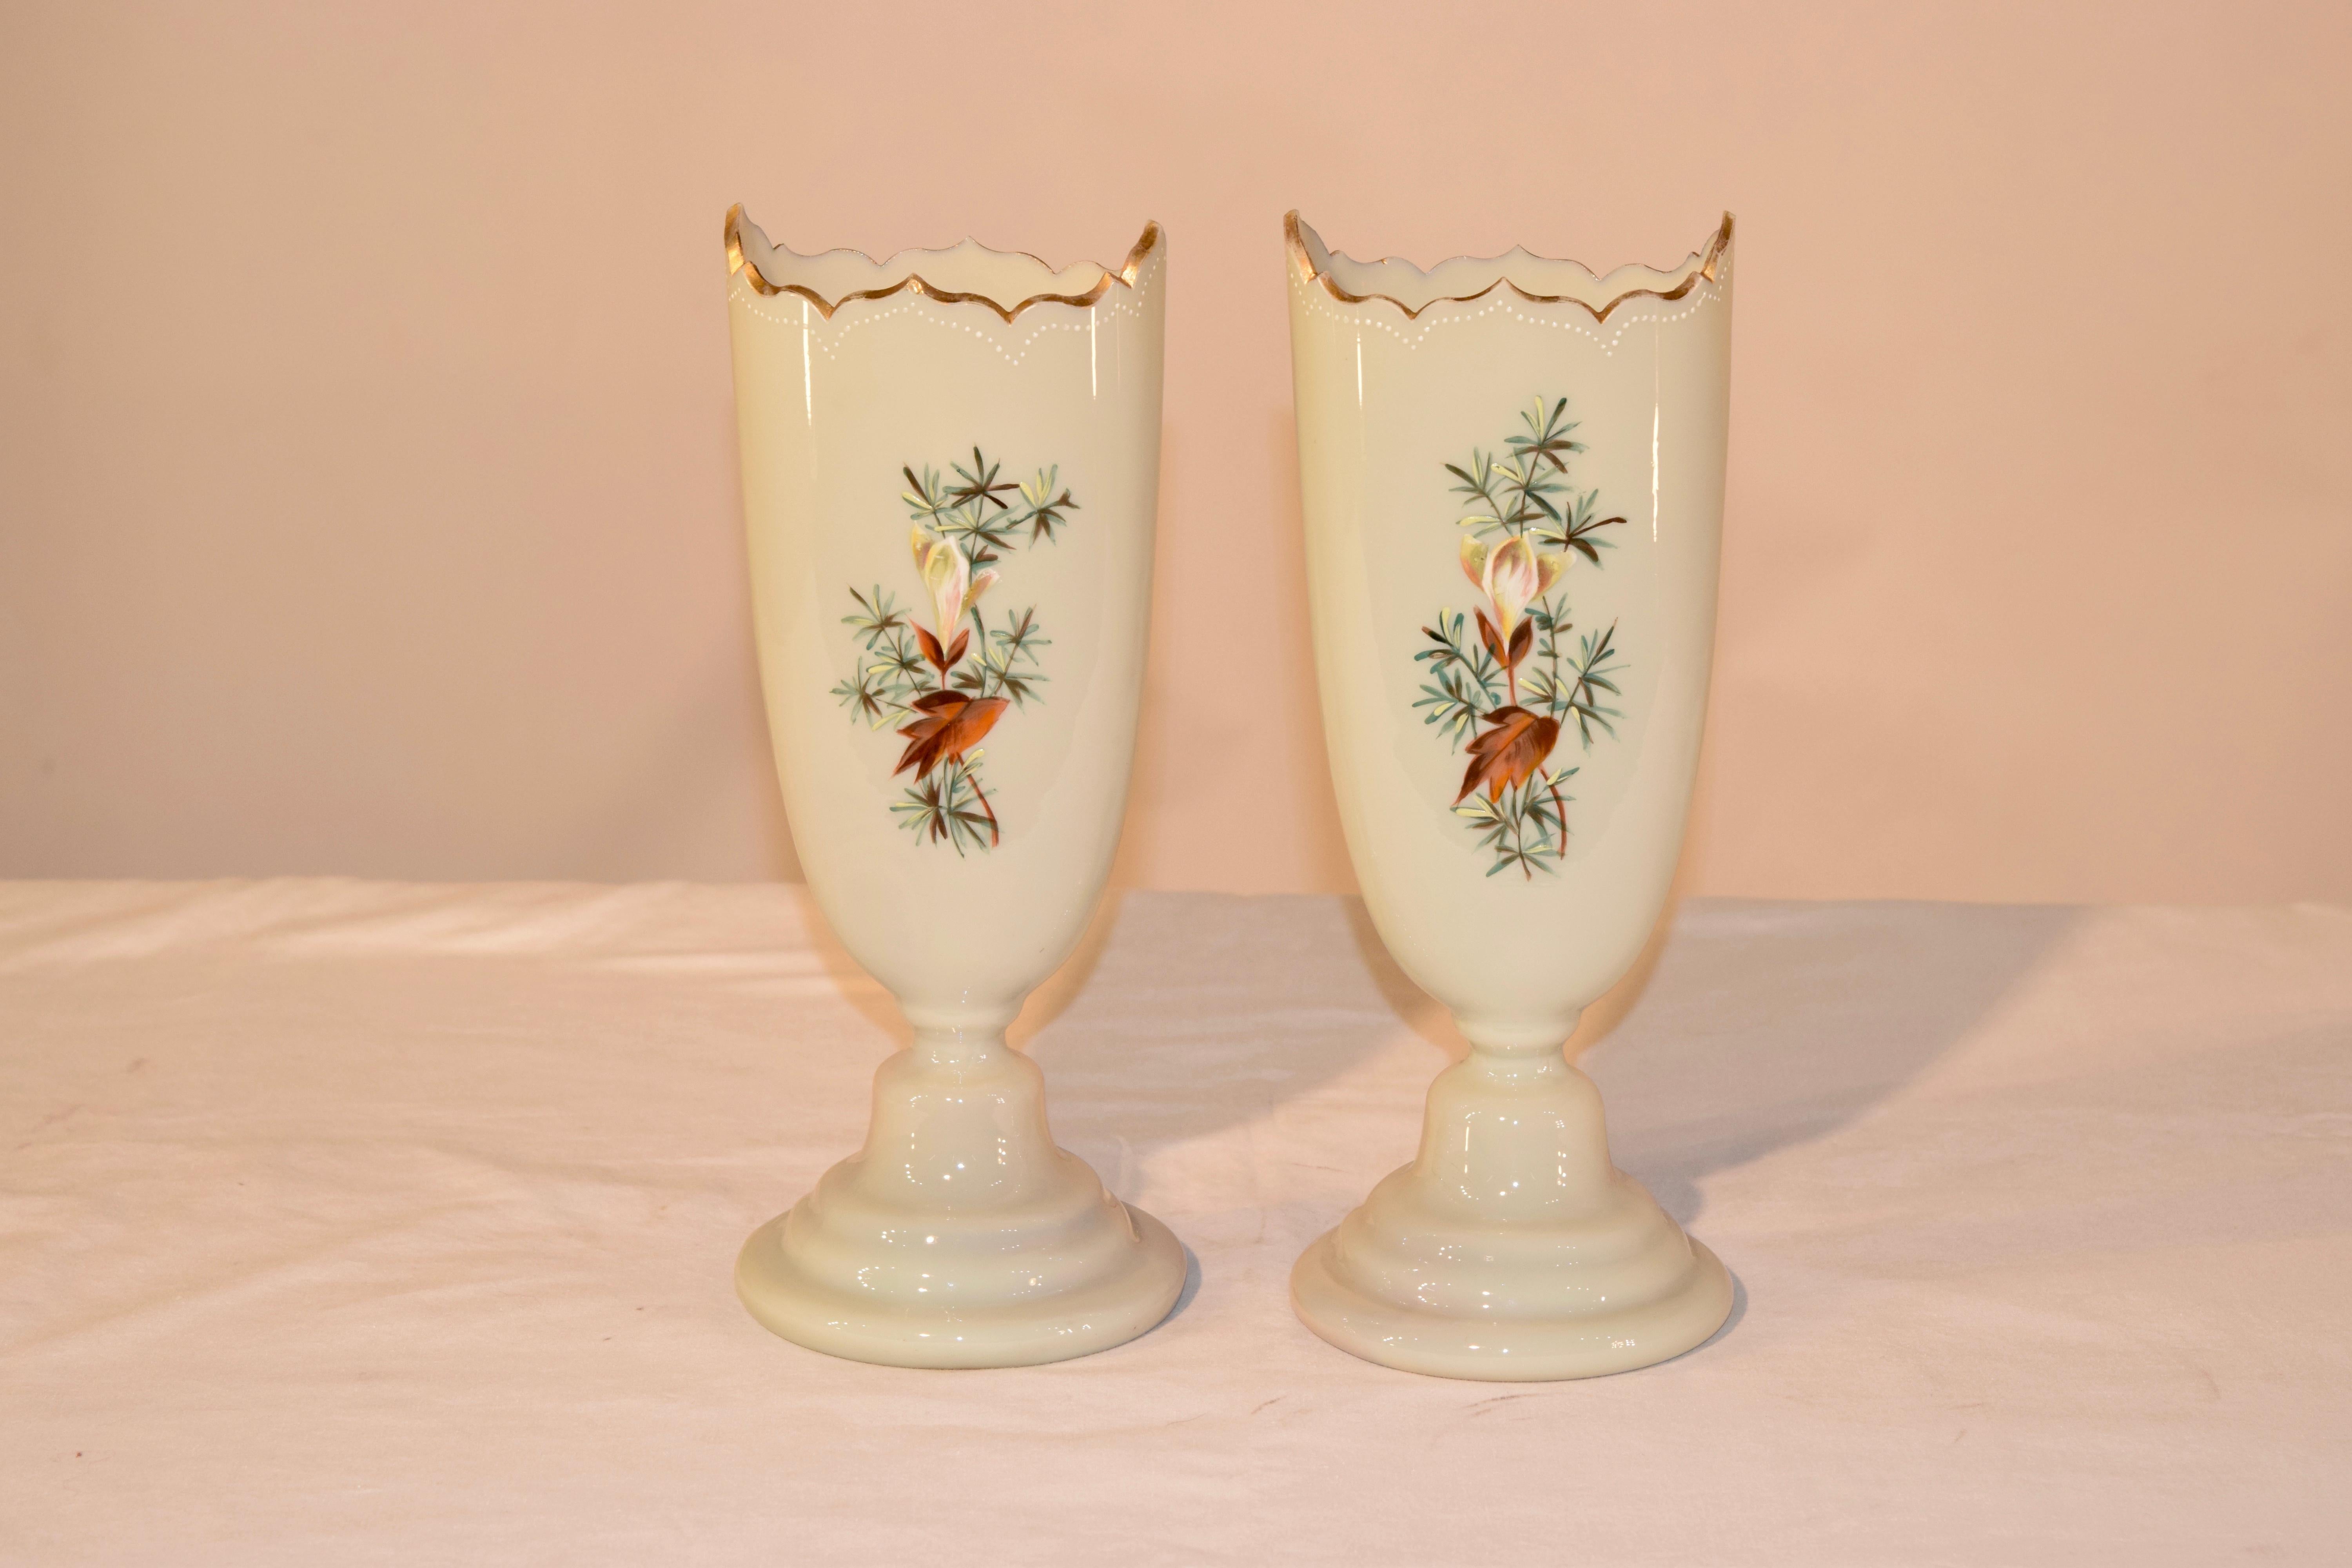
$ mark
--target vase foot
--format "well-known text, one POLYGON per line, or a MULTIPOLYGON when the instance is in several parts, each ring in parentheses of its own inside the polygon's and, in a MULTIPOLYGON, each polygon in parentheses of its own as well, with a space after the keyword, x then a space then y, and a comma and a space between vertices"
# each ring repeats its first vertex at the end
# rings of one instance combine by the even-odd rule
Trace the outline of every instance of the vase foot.
POLYGON ((1588 1306, 1552 1313, 1522 1310, 1507 1313, 1433 1308, 1379 1289, 1380 1271, 1352 1266, 1345 1225, 1321 1237, 1300 1257, 1290 1279, 1293 1308, 1303 1322, 1326 1342, 1363 1359, 1403 1371, 1465 1380, 1525 1382, 1568 1380, 1631 1371, 1673 1358, 1706 1342, 1727 1321, 1734 1300, 1728 1271, 1706 1246, 1685 1237, 1661 1213, 1659 1217, 1687 1252, 1687 1265, 1664 1282, 1622 1275, 1612 1280, 1610 1263, 1595 1263, 1581 1272, 1574 1291, 1588 1306))
POLYGON ((753 1317, 774 1333, 809 1348, 856 1361, 911 1367, 965 1368, 1038 1364, 1104 1351, 1150 1330, 1169 1313, 1182 1289, 1187 1267, 1182 1247, 1162 1223, 1113 1197, 1087 1163, 1052 1142, 1038 1068, 1000 1037, 933 1036, 919 1028, 916 1047, 889 1058, 877 1072, 874 1113, 864 1151, 829 1169, 797 1205, 753 1232, 736 1262, 737 1292, 753 1317))
MULTIPOLYGON (((985 1301, 953 1302, 944 1272, 936 1305, 925 1287, 893 1293, 860 1288, 863 1278, 897 1270, 904 1256, 877 1255, 871 1267, 843 1268, 840 1257, 808 1258, 813 1248, 792 1245, 796 1218, 808 1205, 777 1216, 752 1233, 739 1257, 735 1276, 738 1296, 760 1324, 794 1343, 842 1358, 879 1364, 929 1368, 1009 1367, 1050 1363, 1104 1351, 1143 1334, 1167 1317, 1185 1284, 1186 1258, 1181 1244, 1163 1223, 1139 1210, 1108 1198, 1104 1223, 1075 1245, 1026 1248, 1004 1231, 991 1234, 1005 1262, 1018 1258, 1032 1284, 1024 1293, 985 1301)), ((936 1237, 958 1221, 945 1214, 922 1222, 936 1237)))
POLYGON ((1477 1045, 1432 1083, 1419 1159, 1379 1182, 1361 1205, 1304 1253, 1291 1275, 1294 1310, 1313 1331, 1339 1349, 1384 1365, 1433 1375, 1487 1381, 1548 1381, 1608 1374, 1661 1363, 1705 1342, 1729 1316, 1734 1290, 1724 1265, 1686 1234, 1643 1186, 1610 1163, 1599 1091, 1556 1050, 1477 1045))

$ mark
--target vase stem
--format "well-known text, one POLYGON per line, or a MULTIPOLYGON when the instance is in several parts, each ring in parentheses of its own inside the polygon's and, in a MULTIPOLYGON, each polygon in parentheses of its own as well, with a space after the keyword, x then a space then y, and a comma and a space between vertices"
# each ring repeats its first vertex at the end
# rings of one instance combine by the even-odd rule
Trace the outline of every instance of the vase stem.
POLYGON ((915 1058, 929 1067, 953 1070, 961 1068, 985 1068, 998 1065, 1005 1054, 1012 1051, 1003 1026, 973 1028, 916 1027, 908 1048, 915 1058))
POLYGON ((1483 1016, 1455 1014, 1455 1022, 1460 1032, 1476 1052, 1494 1058, 1541 1057, 1562 1052, 1580 1016, 1580 1009, 1569 1014, 1528 1019, 1507 1019, 1483 1016))

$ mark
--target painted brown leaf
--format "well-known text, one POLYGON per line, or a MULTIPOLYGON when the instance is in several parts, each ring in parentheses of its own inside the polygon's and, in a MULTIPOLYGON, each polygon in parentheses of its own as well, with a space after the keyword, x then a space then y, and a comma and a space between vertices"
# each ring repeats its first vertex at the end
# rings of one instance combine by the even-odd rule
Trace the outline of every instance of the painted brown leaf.
POLYGON ((1467 747, 1472 757, 1455 802, 1484 787, 1491 798, 1499 798, 1507 787, 1526 783, 1541 767, 1558 741, 1559 722, 1514 705, 1499 708, 1483 716, 1482 721, 1491 726, 1473 739, 1467 747))
POLYGON ((975 699, 960 692, 941 691, 929 693, 912 705, 925 716, 898 731, 910 741, 893 773, 902 772, 916 767, 920 780, 943 760, 958 759, 987 735, 1009 703, 1003 696, 975 699))
POLYGON ((1508 664, 1506 644, 1483 608, 1475 612, 1477 625, 1483 645, 1498 664, 1508 664))
POLYGON ((928 628, 918 626, 914 628, 925 658, 943 674, 961 660, 968 647, 971 635, 969 627, 961 631, 953 643, 943 649, 937 637, 928 628))
POLYGON ((1513 669, 1524 660, 1531 647, 1534 630, 1532 622, 1523 619, 1515 626, 1507 642, 1499 633, 1484 610, 1480 609, 1475 612, 1482 643, 1498 664, 1513 669))

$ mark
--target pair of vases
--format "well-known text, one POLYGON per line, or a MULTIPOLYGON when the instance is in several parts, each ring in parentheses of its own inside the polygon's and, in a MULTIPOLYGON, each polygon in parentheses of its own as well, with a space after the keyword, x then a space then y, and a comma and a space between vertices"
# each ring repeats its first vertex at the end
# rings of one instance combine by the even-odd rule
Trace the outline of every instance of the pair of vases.
MULTIPOLYGON (((1449 1007, 1471 1049, 1432 1086, 1420 1152, 1297 1261, 1292 1304, 1314 1332, 1364 1359, 1419 1373, 1498 1381, 1570 1378, 1642 1367, 1698 1345, 1726 1320, 1734 1294, 1725 1268, 1610 1161, 1597 1090, 1562 1052, 1581 1012, 1629 969, 1663 909, 1680 847, 1708 689, 1727 435, 1731 220, 1679 268, 1591 270, 1525 253, 1418 268, 1336 256, 1293 214, 1286 225, 1297 423, 1321 712, 1347 842, 1372 921, 1404 972, 1449 1007)), ((1022 1000, 1069 954, 1099 896, 1119 834, 1144 668, 1159 462, 1166 239, 1150 225, 1118 270, 961 246, 874 261, 853 250, 806 257, 776 247, 736 209, 726 228, 743 490, 764 690, 784 799, 808 885, 842 944, 899 1000, 913 1038, 878 1070, 867 1143, 743 1247, 736 1284, 758 1321, 799 1344, 866 1362, 941 1368, 1041 1363, 1108 1348, 1151 1329, 1179 1299, 1187 1265, 1177 1238, 1052 1142, 1038 1068, 1004 1038, 1022 1000)))

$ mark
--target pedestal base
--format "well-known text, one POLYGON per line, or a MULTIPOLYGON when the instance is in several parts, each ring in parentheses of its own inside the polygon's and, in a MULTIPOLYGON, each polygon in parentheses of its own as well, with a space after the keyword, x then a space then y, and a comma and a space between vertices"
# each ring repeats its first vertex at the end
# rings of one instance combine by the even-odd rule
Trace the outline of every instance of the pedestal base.
POLYGON ((737 1259, 736 1290, 754 1319, 777 1334, 811 1349, 857 1361, 916 1368, 1002 1367, 1048 1363, 1109 1348, 1149 1331, 1169 1313, 1184 1286, 1184 1250, 1163 1224, 1111 1196, 1087 1163, 1053 1144, 1044 1112, 1042 1079, 1034 1064, 997 1039, 925 1038, 889 1059, 877 1075, 874 1115, 865 1151, 828 1170, 807 1197, 753 1233, 737 1259))
POLYGON ((1432 1085, 1420 1158, 1380 1182, 1360 1207, 1307 1250, 1292 1271, 1292 1304, 1299 1318, 1322 1339, 1360 1357, 1404 1371, 1491 1382, 1559 1380, 1627 1371, 1662 1362, 1704 1342, 1727 1321, 1734 1298, 1728 1272, 1707 1248, 1691 1240, 1639 1184, 1610 1165, 1597 1090, 1557 1052, 1475 1052, 1432 1085))
POLYGON ((1693 1267, 1678 1286, 1658 1300, 1585 1316, 1519 1319, 1456 1316, 1423 1310, 1370 1295, 1352 1283, 1336 1258, 1338 1230, 1320 1237, 1297 1261, 1290 1279, 1293 1309, 1308 1328, 1328 1342, 1363 1359, 1408 1372, 1458 1379, 1486 1381, 1559 1381, 1633 1370, 1670 1359, 1706 1342, 1728 1317, 1734 1293, 1727 1269, 1702 1243, 1689 1241, 1693 1267))
POLYGON ((1109 1270, 1056 1290, 1041 1275, 1038 1293, 1020 1300, 974 1307, 916 1304, 835 1287, 799 1266, 783 1240, 793 1215, 781 1215, 754 1231, 740 1255, 735 1273, 738 1294, 753 1317, 771 1331, 803 1346, 850 1360, 906 1367, 965 1368, 1032 1365, 1076 1357, 1116 1346, 1146 1332, 1167 1316, 1183 1289, 1186 1267, 1182 1247, 1167 1227, 1150 1215, 1114 1201, 1129 1231, 1109 1270))

